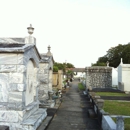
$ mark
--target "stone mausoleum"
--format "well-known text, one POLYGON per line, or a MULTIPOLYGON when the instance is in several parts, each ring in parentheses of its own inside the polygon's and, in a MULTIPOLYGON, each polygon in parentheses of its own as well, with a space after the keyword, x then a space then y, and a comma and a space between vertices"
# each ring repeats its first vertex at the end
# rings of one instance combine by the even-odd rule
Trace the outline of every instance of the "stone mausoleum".
POLYGON ((39 94, 38 98, 39 96, 39 100, 44 106, 44 104, 47 105, 49 98, 49 93, 53 93, 52 88, 52 81, 53 67, 54 61, 52 53, 50 51, 50 46, 48 46, 48 51, 49 52, 40 54, 41 58, 39 65, 38 75, 39 89, 38 96, 39 94))
POLYGON ((86 85, 87 89, 92 90, 94 88, 111 88, 112 86, 112 68, 110 67, 103 67, 95 66, 93 67, 87 67, 85 68, 86 74, 86 85))
POLYGON ((39 109, 38 95, 37 80, 37 71, 39 64, 40 56, 34 44, 0 44, 0 125, 6 125, 10 127, 10 130, 16 130, 22 128, 20 129, 34 130, 38 127, 41 122, 46 116, 46 109, 39 109))
MULTIPOLYGON (((35 43, 35 39, 31 36, 24 38, 0 38, 0 125, 4 125, 9 126, 9 130, 36 130, 43 120, 46 118, 47 114, 46 109, 40 108, 39 109, 38 90, 38 86, 37 73, 39 65, 39 61, 41 60, 41 57, 38 51, 35 43), (26 40, 26 45, 25 43, 26 40)), ((30 29, 30 32, 32 27, 31 26, 27 29, 30 29)))

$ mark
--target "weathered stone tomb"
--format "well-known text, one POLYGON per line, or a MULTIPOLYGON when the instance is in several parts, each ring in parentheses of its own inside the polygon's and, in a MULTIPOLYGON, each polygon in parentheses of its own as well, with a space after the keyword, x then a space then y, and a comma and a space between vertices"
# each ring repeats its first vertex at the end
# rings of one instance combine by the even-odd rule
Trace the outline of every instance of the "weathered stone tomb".
POLYGON ((39 94, 38 98, 39 96, 39 101, 43 104, 45 103, 46 104, 49 99, 49 91, 50 93, 52 92, 53 94, 52 90, 52 79, 53 69, 53 65, 54 61, 53 56, 50 51, 50 45, 48 48, 48 52, 44 54, 40 54, 41 58, 39 65, 38 75, 39 89, 38 96, 39 94))
POLYGON ((11 44, 6 43, 8 44, 3 43, 5 44, 0 44, 0 125, 5 125, 10 127, 10 130, 36 130, 42 121, 47 116, 46 109, 39 108, 37 80, 37 71, 39 66, 39 62, 41 58, 39 53, 38 52, 36 47, 35 44, 15 44, 11 43, 11 44))
POLYGON ((94 88, 109 88, 107 87, 111 88, 112 86, 112 68, 110 67, 101 67, 98 66, 94 67, 87 67, 85 68, 86 74, 86 85, 87 89, 91 89, 90 90, 94 88))

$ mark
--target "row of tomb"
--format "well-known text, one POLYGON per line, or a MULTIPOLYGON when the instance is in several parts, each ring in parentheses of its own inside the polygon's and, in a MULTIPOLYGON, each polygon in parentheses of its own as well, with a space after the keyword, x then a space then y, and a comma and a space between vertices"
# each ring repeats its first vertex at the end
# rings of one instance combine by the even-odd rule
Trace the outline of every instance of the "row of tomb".
MULTIPOLYGON (((37 48, 36 43, 36 39, 32 35, 34 29, 31 25, 27 28, 30 35, 24 38, 0 38, 0 126, 4 125, 9 126, 9 130, 36 130, 41 123, 47 116, 46 107, 39 108, 39 104, 42 104, 43 106, 50 105, 55 105, 53 101, 49 99, 48 93, 51 94, 53 93, 52 84, 54 85, 58 85, 61 90, 62 88, 62 71, 59 71, 59 79, 57 79, 57 74, 53 74, 53 65, 54 61, 52 53, 50 51, 50 45, 48 48, 48 52, 40 54, 37 48), (57 80, 61 82, 57 84, 57 80)), ((85 83, 87 89, 92 89, 97 87, 106 88, 112 88, 112 68, 107 66, 107 67, 85 67, 86 76, 85 83)), ((121 60, 121 63, 118 68, 118 80, 120 89, 124 91, 129 91, 129 84, 127 76, 129 75, 129 65, 124 65, 121 60)))
POLYGON ((50 45, 48 48, 48 52, 46 53, 40 54, 37 48, 36 44, 36 40, 32 35, 34 28, 30 25, 31 26, 27 28, 28 30, 29 36, 24 38, 0 38, 0 126, 4 125, 5 126, 9 126, 9 130, 36 130, 41 123, 47 116, 46 107, 40 108, 39 109, 39 104, 45 105, 53 105, 54 103, 53 101, 49 99, 48 93, 53 93, 52 88, 52 81, 53 65, 54 61, 52 53, 50 51, 50 45))

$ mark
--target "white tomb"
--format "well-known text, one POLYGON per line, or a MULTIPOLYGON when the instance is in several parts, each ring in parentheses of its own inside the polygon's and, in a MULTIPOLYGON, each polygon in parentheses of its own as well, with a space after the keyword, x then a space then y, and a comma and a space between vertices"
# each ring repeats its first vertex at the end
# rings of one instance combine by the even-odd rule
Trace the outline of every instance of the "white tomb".
POLYGON ((35 44, 32 43, 24 44, 22 38, 12 38, 5 39, 7 38, 1 38, 0 41, 0 125, 4 125, 9 126, 9 130, 36 130, 40 124, 46 117, 47 116, 46 109, 40 108, 39 107, 38 92, 37 71, 39 66, 39 62, 41 58, 41 57, 37 49, 35 44), (21 42, 15 42, 17 41, 22 41, 22 45, 21 42))
POLYGON ((121 62, 118 67, 118 86, 120 90, 125 91, 130 91, 130 78, 129 80, 130 74, 130 64, 123 64, 122 60, 121 58, 121 62))

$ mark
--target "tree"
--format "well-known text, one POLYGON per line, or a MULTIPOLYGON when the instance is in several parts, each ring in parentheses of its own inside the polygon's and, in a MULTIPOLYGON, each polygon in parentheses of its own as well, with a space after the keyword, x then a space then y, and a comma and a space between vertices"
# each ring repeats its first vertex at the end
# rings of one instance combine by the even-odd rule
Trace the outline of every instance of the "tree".
POLYGON ((106 61, 107 63, 108 59, 106 56, 106 55, 102 57, 99 57, 97 62, 94 64, 91 65, 93 66, 106 66, 106 61))
POLYGON ((94 66, 106 66, 106 63, 101 62, 97 62, 97 63, 91 65, 94 66))
POLYGON ((124 48, 122 52, 123 63, 124 63, 128 64, 126 63, 130 64, 130 43, 128 43, 128 44, 124 46, 124 48))
POLYGON ((62 64, 66 67, 64 68, 75 68, 75 66, 73 64, 69 63, 64 63, 62 64))
POLYGON ((120 61, 120 60, 123 56, 123 50, 125 45, 119 44, 118 46, 110 48, 107 52, 106 56, 108 57, 108 60, 110 64, 110 66, 115 67, 117 67, 119 65, 120 61))
POLYGON ((71 77, 72 78, 74 74, 74 72, 70 70, 69 69, 66 73, 67 77, 71 77))
POLYGON ((60 70, 64 70, 63 71, 65 74, 65 69, 68 68, 75 68, 73 64, 69 63, 61 63, 55 62, 53 66, 53 67, 57 67, 59 71, 60 70))
POLYGON ((57 66, 53 66, 53 72, 58 72, 58 67, 57 66))
POLYGON ((57 66, 59 70, 64 70, 65 68, 65 66, 61 63, 56 62, 55 61, 54 66, 57 66))
POLYGON ((114 67, 116 68, 120 63, 120 59, 123 58, 123 63, 128 64, 130 64, 130 43, 123 45, 122 44, 118 44, 118 46, 112 47, 108 50, 106 55, 102 57, 100 57, 96 63, 91 66, 100 66, 105 65, 108 60, 109 62, 109 66, 114 67))

